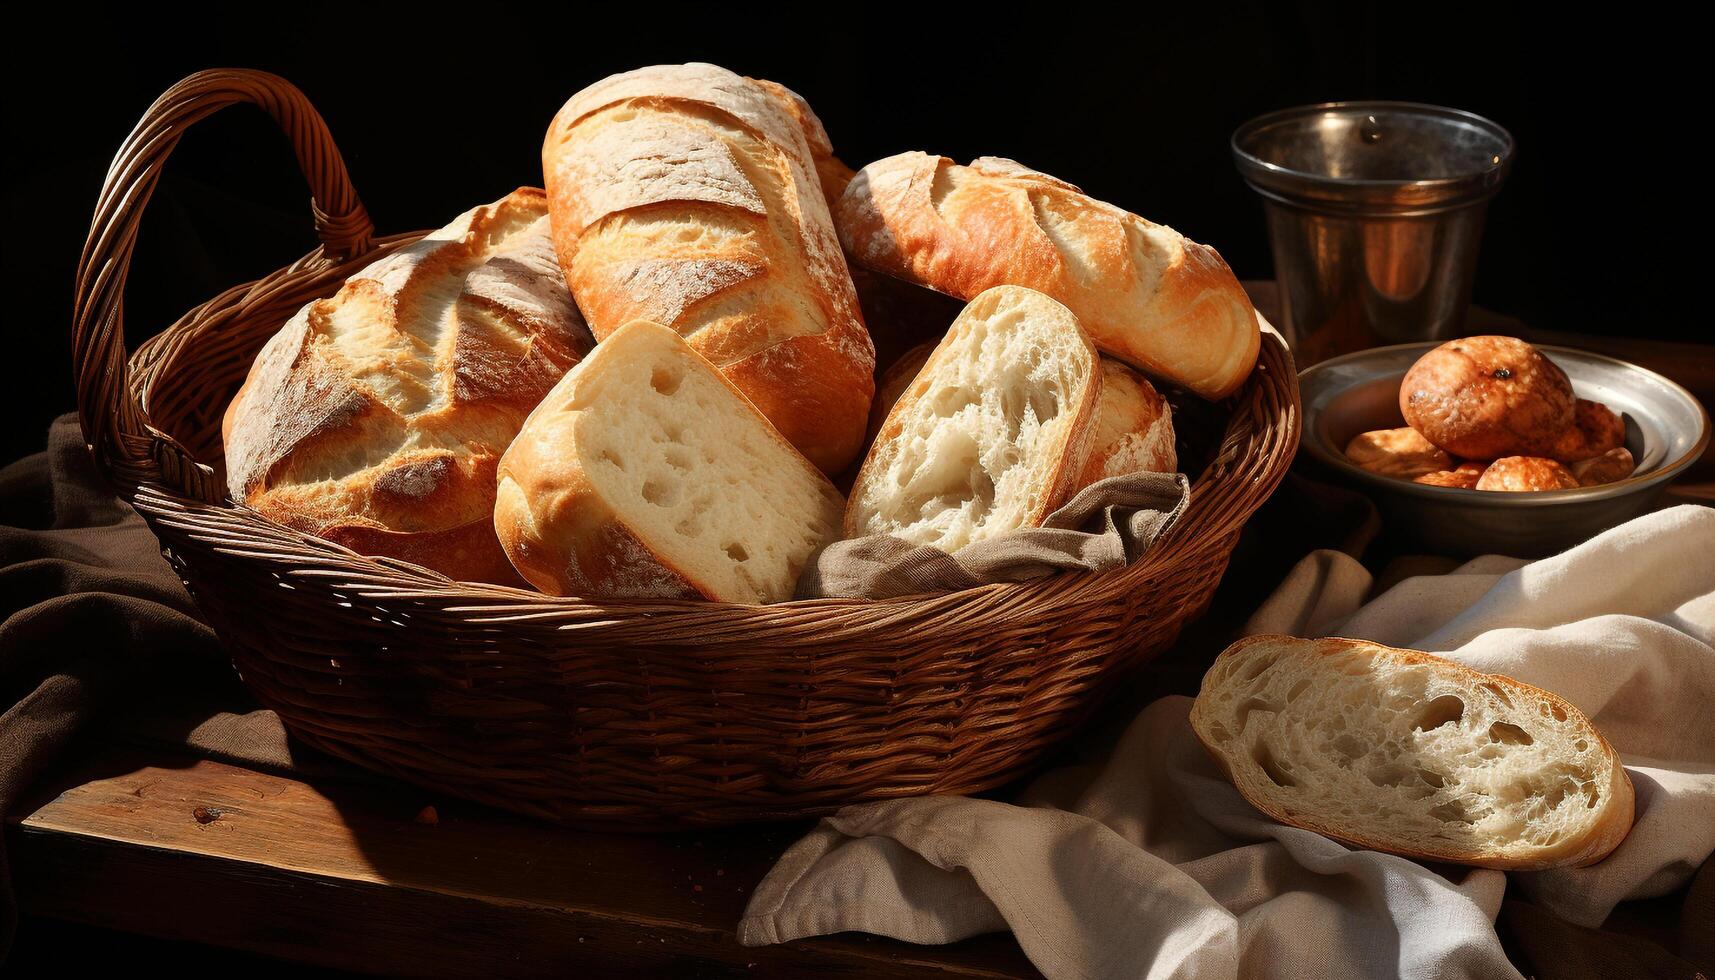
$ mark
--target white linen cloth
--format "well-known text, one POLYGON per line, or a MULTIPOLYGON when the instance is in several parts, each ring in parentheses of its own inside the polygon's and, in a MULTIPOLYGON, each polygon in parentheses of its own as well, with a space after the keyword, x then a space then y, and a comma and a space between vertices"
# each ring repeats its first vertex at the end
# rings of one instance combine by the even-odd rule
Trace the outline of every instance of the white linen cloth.
MULTIPOLYGON (((1244 802, 1209 759, 1186 723, 1191 699, 1170 696, 1145 708, 1104 763, 1045 773, 1016 805, 961 797, 934 797, 847 806, 790 848, 754 893, 738 933, 747 946, 856 929, 918 943, 944 943, 987 931, 1012 930, 1030 960, 1050 978, 1399 977, 1517 977, 1492 927, 1510 877, 1499 871, 1424 865, 1404 858, 1347 848, 1317 834, 1274 823, 1244 802)), ((1480 557, 1449 574, 1406 579, 1365 605, 1372 578, 1358 562, 1339 552, 1315 552, 1301 561, 1247 624, 1244 632, 1350 636, 1441 653, 1482 671, 1502 673, 1563 695, 1594 721, 1620 753, 1636 789, 1636 823, 1621 847, 1593 867, 1510 875, 1529 898, 1575 924, 1599 925, 1619 900, 1663 895, 1686 882, 1715 848, 1715 509, 1681 505, 1636 519, 1560 555, 1529 564, 1508 558, 1480 557)))

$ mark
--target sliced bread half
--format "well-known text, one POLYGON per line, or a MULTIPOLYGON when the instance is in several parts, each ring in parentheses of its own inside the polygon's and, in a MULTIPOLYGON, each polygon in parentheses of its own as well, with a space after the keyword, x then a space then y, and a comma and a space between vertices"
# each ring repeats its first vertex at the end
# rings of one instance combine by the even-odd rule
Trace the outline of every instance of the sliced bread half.
POLYGON ((1593 864, 1613 850, 1627 834, 1633 820, 1633 790, 1621 762, 1600 733, 1576 708, 1555 695, 1507 677, 1479 672, 1434 655, 1347 638, 1307 639, 1265 635, 1244 639, 1225 650, 1206 674, 1189 718, 1196 733, 1248 802, 1274 819, 1361 847, 1413 857, 1501 869, 1535 869, 1593 864))
POLYGON ((837 535, 845 501, 824 475, 793 448, 739 390, 672 329, 638 320, 612 333, 550 392, 528 419, 500 462, 495 524, 505 552, 522 575, 544 592, 592 597, 694 597, 753 604, 788 599, 810 554, 837 535))
POLYGON ((950 552, 1009 530, 1038 525, 1075 489, 1091 451, 1101 384, 1097 355, 1074 316, 1060 303, 1032 289, 999 285, 980 294, 967 305, 888 414, 856 478, 844 518, 847 537, 885 533, 950 552))

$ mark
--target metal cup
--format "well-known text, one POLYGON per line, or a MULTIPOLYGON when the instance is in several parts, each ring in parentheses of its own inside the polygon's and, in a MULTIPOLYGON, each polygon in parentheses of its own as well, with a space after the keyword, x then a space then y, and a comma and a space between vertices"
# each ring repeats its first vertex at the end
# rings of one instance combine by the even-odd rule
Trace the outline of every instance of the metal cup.
POLYGON ((1264 198, 1286 335, 1300 366, 1369 346, 1458 337, 1464 323, 1487 204, 1509 171, 1515 143, 1500 125, 1465 111, 1413 103, 1364 101, 1329 103, 1286 109, 1255 118, 1234 131, 1232 147, 1241 175, 1264 198))

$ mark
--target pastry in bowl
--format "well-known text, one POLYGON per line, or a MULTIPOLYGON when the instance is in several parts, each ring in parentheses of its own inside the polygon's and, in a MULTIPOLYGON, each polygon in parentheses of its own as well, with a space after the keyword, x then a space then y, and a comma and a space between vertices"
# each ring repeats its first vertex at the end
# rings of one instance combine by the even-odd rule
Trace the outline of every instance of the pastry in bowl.
POLYGON ((1575 395, 1566 374, 1530 344, 1512 337, 1478 336, 1449 342, 1425 355, 1408 371, 1401 386, 1398 404, 1406 422, 1435 445, 1458 457, 1493 459, 1512 455, 1549 456, 1575 419, 1575 395))
POLYGON ((1346 455, 1355 464, 1370 471, 1393 476, 1413 478, 1451 469, 1454 464, 1451 456, 1409 426, 1362 433, 1351 440, 1346 447, 1346 455))
POLYGON ((1474 488, 1480 490, 1519 492, 1574 489, 1580 486, 1578 478, 1564 466, 1552 459, 1524 456, 1510 456, 1496 460, 1485 469, 1474 488))

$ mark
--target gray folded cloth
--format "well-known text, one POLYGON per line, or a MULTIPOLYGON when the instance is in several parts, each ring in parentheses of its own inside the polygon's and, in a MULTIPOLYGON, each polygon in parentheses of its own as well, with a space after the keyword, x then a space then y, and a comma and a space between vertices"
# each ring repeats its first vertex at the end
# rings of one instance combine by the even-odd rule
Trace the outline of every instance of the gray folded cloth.
POLYGON ((877 599, 965 589, 996 582, 1020 582, 1067 570, 1099 572, 1122 568, 1141 555, 1178 520, 1189 500, 1189 482, 1183 474, 1141 473, 1104 479, 1088 486, 1048 517, 1043 526, 1017 529, 970 545, 954 554, 887 535, 874 535, 835 542, 817 554, 799 579, 796 598, 844 597, 877 599))

